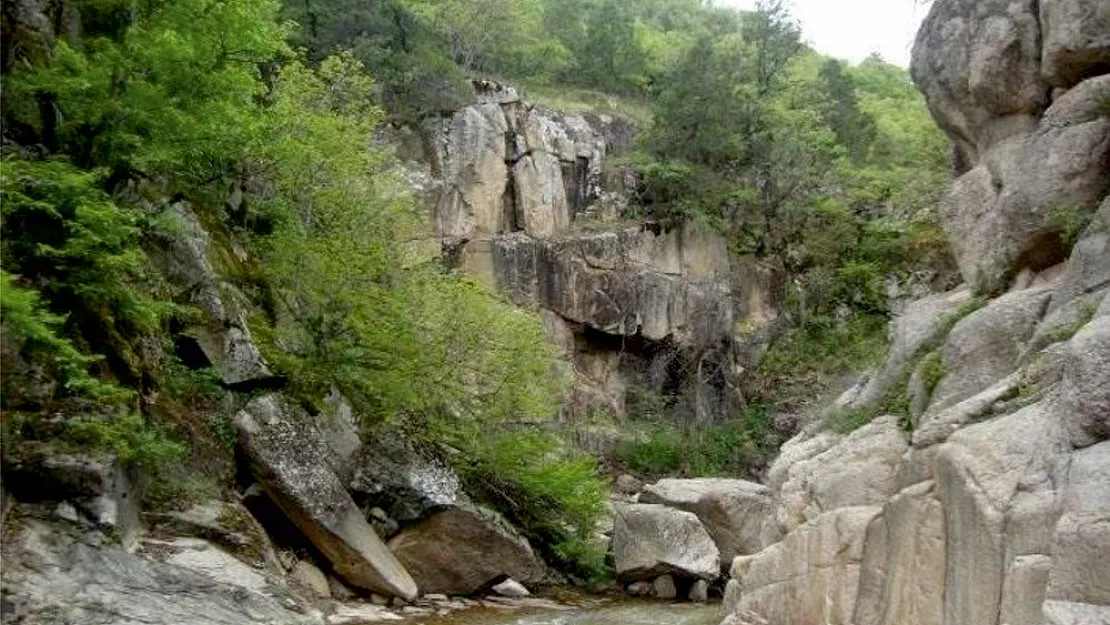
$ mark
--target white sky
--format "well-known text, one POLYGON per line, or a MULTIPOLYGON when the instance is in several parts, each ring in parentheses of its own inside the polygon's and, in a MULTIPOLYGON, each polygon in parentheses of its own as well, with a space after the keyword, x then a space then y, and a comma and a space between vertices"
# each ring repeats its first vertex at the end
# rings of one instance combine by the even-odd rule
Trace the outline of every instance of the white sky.
MULTIPOLYGON (((876 51, 888 62, 908 68, 912 45, 918 27, 929 9, 929 5, 921 0, 786 0, 792 14, 801 24, 805 40, 821 53, 857 63, 876 51)), ((728 6, 748 10, 754 8, 757 0, 714 0, 718 6, 728 6)))

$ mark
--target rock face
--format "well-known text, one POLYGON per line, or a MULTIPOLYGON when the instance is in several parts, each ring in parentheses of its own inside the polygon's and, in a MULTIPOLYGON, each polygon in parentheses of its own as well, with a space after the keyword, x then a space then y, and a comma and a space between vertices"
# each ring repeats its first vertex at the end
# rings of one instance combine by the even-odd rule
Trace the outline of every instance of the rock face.
POLYGON ((623 414, 628 387, 678 388, 698 421, 708 422, 725 415, 737 399, 727 388, 741 370, 742 351, 734 333, 734 319, 744 318, 757 330, 776 317, 778 273, 752 263, 741 282, 730 281, 737 269, 729 259, 723 238, 707 230, 688 227, 665 231, 656 224, 628 227, 614 225, 627 183, 606 181, 604 160, 611 151, 629 148, 636 128, 626 121, 603 115, 565 115, 523 102, 511 88, 490 89, 477 84, 475 103, 447 117, 423 125, 421 147, 395 137, 413 179, 420 179, 435 216, 436 234, 448 259, 525 307, 540 309, 552 336, 574 368, 578 382, 568 411, 572 416, 600 412, 623 414))
POLYGON ((618 505, 613 534, 613 552, 617 577, 623 581, 648 580, 667 574, 690 578, 713 580, 719 576, 720 568, 719 552, 711 537, 695 514, 655 504, 618 505))
POLYGON ((279 395, 271 394, 255 398, 236 418, 239 442, 249 460, 253 472, 266 493, 290 520, 328 559, 336 572, 354 586, 410 600, 417 595, 417 586, 407 571, 376 535, 329 464, 330 454, 319 432, 306 414, 285 402, 279 395))
POLYGON ((312 623, 294 598, 268 583, 258 572, 205 541, 186 539, 158 545, 165 562, 130 553, 118 546, 111 545, 98 533, 85 533, 34 519, 24 519, 18 531, 5 534, 5 555, 3 575, 3 622, 17 622, 29 625, 83 625, 96 622, 111 625, 154 624, 177 625, 298 625, 312 623))
POLYGON ((539 583, 545 574, 545 566, 525 539, 496 513, 479 507, 467 505, 452 507, 436 513, 420 523, 406 528, 389 542, 390 549, 411 573, 424 593, 439 593, 451 595, 469 595, 507 576, 525 584, 539 583))
POLYGON ((1104 92, 1109 70, 1106 26, 1110 9, 1097 0, 1005 1, 950 0, 934 3, 915 44, 912 72, 939 124, 955 142, 957 179, 943 204, 942 217, 961 270, 968 283, 999 293, 1008 279, 1024 268, 1039 270, 1064 259, 1067 250, 1060 240, 1056 211, 1092 212, 1110 188, 1110 118, 1105 117, 1101 98, 1089 94, 1104 92), (1070 90, 1049 102, 1050 86, 1070 90))
POLYGON ((1110 568, 1110 489, 1110 220, 1110 117, 1104 103, 1110 82, 1106 53, 1110 5, 1100 0, 935 0, 916 43, 912 72, 935 117, 955 143, 957 177, 944 202, 943 219, 964 276, 981 300, 962 292, 931 296, 909 306, 894 326, 892 347, 882 367, 829 409, 873 408, 895 393, 913 397, 909 444, 890 417, 881 417, 846 437, 812 426, 786 444, 767 474, 780 539, 758 553, 735 558, 725 595, 731 623, 762 619, 792 625, 1046 625, 1110 623, 1110 568))
POLYGON ((228 263, 241 262, 239 256, 245 257, 245 252, 234 249, 232 242, 222 247, 214 242, 212 236, 186 202, 177 202, 165 208, 163 218, 173 227, 158 238, 158 245, 150 246, 149 254, 179 291, 178 300, 196 306, 205 312, 206 323, 189 329, 193 342, 187 346, 179 346, 185 357, 194 361, 189 363, 198 367, 210 364, 215 367, 224 383, 230 385, 258 385, 274 377, 255 344, 247 320, 249 305, 247 298, 217 272, 212 259, 227 259, 228 263))
POLYGON ((142 529, 140 514, 141 493, 135 488, 127 470, 113 458, 64 453, 40 443, 30 442, 19 445, 4 457, 4 481, 16 499, 26 502, 61 502, 72 507, 75 514, 94 524, 117 532, 123 544, 131 548, 142 529))
POLYGON ((721 562, 727 565, 735 556, 755 553, 762 549, 762 537, 766 521, 770 515, 772 503, 769 490, 765 486, 742 480, 722 479, 665 479, 645 488, 638 499, 641 504, 659 504, 694 513, 702 523, 714 541, 720 553, 721 562))

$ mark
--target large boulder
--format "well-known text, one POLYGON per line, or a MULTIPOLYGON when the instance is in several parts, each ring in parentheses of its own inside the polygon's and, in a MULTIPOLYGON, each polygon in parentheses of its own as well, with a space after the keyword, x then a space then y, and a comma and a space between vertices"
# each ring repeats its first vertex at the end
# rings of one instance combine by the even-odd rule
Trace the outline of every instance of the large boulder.
POLYGON ((401 523, 408 523, 418 520, 439 509, 455 505, 466 500, 466 495, 462 492, 458 476, 448 465, 431 450, 422 450, 396 432, 381 430, 370 436, 359 451, 354 461, 349 490, 360 503, 368 503, 384 510, 388 516, 401 523))
POLYGON ((936 496, 934 483, 930 481, 915 485, 901 492, 886 503, 881 513, 867 527, 858 598, 852 623, 856 625, 944 625, 944 601, 946 577, 945 530, 944 510, 936 496))
POLYGON ((387 595, 411 599, 417 595, 417 586, 407 571, 376 535, 329 464, 332 455, 308 415, 275 393, 254 398, 235 418, 240 445, 250 463, 251 469, 266 493, 289 519, 330 561, 334 570, 352 585, 387 595))
POLYGON ((158 545, 157 553, 165 562, 129 552, 96 533, 80 533, 26 517, 15 531, 4 534, 4 564, 2 572, 3 621, 31 625, 85 625, 92 623, 107 625, 161 624, 166 625, 303 625, 312 623, 294 597, 269 583, 253 569, 203 541, 184 539, 158 545))
POLYGON ((425 520, 406 528, 389 542, 390 549, 412 574, 424 592, 454 595, 469 595, 509 576, 524 584, 539 583, 545 575, 545 567, 526 539, 502 518, 490 510, 470 505, 461 505, 436 512, 425 520))
MULTIPOLYGON (((938 498, 945 509, 947 576, 945 603, 946 622, 970 625, 996 625, 1006 583, 1013 585, 1008 565, 1018 557, 1051 553, 1054 525, 1059 514, 1057 484, 1062 483, 1071 447, 1068 432, 1047 400, 1026 407, 1010 415, 970 426, 955 433, 938 449, 935 462, 938 498)), ((1027 571, 1015 569, 1017 576, 1027 576, 1027 571)))
POLYGON ((941 351, 945 375, 935 386, 929 402, 929 413, 946 408, 975 395, 991 386, 1017 369, 1026 341, 1032 336, 1052 297, 1052 288, 1034 287, 1005 295, 992 301, 985 307, 960 320, 952 329, 941 351))
POLYGON ((1036 0, 946 0, 933 2, 914 44, 911 71, 914 81, 925 96, 933 116, 954 141, 957 153, 956 168, 960 174, 979 161, 979 155, 997 142, 1032 129, 1048 101, 1049 88, 1040 73, 1041 60, 1040 37, 1036 0))
MULTIPOLYGON (((1046 112, 1038 127, 992 144, 990 149, 984 149, 977 165, 954 182, 941 204, 942 221, 961 272, 968 283, 993 293, 1000 292, 1011 277, 1024 268, 1039 270, 1066 259, 1068 247, 1060 235, 1061 224, 1069 210, 1080 214, 1094 211, 1110 187, 1110 118, 1103 116, 1099 97, 1080 97, 1089 90, 1081 84, 1075 97, 1063 96, 1046 112)), ((1096 83, 1090 90, 1098 91, 1096 83)))
POLYGON ((719 552, 711 537, 695 514, 656 504, 618 505, 613 531, 612 544, 616 573, 621 581, 649 580, 665 573, 682 577, 714 580, 720 575, 720 559, 719 552))
POLYGON ((1041 0, 1040 5, 1040 17, 1042 33, 1042 74, 1056 87, 1068 88, 1084 78, 1098 74, 1110 73, 1110 4, 1096 0, 1041 0))
POLYGON ((1076 452, 1071 461, 1062 495, 1062 513, 1055 527, 1051 550, 1052 558, 1045 596, 1050 601, 1102 605, 1104 617, 1110 615, 1110 552, 1110 440, 1076 452))
POLYGON ((748 611, 761 615, 771 623, 788 623, 792 625, 847 625, 851 623, 856 603, 866 527, 882 508, 872 506, 843 508, 820 516, 796 528, 781 541, 753 556, 741 556, 735 560, 731 569, 733 580, 737 581, 733 609, 740 613, 748 611))
POLYGON ((720 553, 721 563, 728 564, 735 556, 755 553, 763 549, 762 538, 764 525, 771 520, 773 508, 769 489, 765 486, 743 480, 706 478, 702 479, 665 479, 646 487, 639 497, 639 504, 658 504, 695 513, 713 539, 720 553))

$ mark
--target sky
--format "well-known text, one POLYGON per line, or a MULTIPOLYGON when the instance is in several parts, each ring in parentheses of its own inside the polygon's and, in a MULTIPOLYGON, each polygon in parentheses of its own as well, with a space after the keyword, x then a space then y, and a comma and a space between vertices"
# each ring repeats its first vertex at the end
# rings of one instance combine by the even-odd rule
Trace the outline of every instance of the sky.
MULTIPOLYGON (((801 24, 805 40, 821 53, 857 63, 876 51, 888 62, 908 68, 912 45, 918 27, 929 9, 929 4, 918 0, 786 0, 791 12, 801 24)), ((757 0, 716 0, 716 5, 747 9, 753 9, 757 0)))

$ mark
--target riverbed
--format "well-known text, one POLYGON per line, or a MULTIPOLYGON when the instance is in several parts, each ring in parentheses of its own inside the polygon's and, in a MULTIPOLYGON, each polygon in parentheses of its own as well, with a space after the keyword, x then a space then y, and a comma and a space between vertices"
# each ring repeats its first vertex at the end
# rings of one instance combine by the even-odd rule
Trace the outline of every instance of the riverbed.
POLYGON ((723 617, 720 604, 671 603, 656 601, 621 599, 589 602, 576 606, 565 606, 560 609, 543 609, 508 612, 499 610, 483 609, 468 610, 438 619, 417 620, 422 625, 718 625, 723 617))

